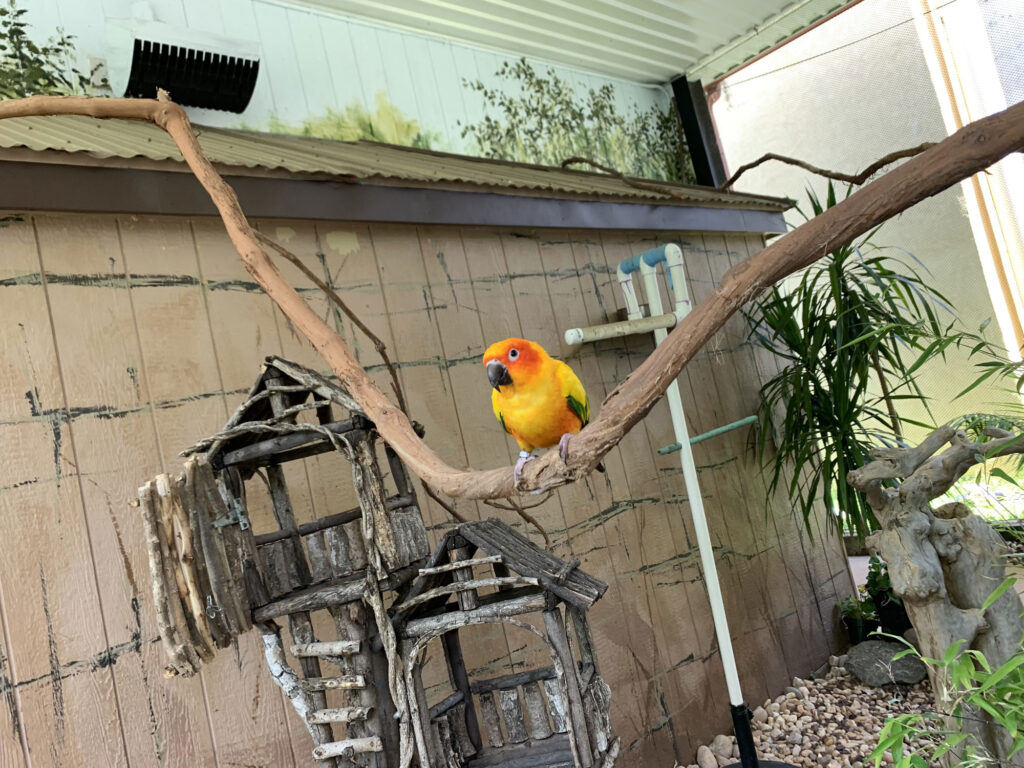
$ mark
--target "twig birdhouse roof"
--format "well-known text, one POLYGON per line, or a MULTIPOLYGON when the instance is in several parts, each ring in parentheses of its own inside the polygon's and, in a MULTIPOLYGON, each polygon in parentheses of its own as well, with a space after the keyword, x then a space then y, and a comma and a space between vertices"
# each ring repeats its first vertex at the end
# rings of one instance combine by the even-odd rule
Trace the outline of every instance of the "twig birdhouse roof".
POLYGON ((271 356, 266 359, 264 367, 246 397, 219 433, 198 443, 183 453, 207 453, 210 461, 218 466, 257 462, 262 454, 258 449, 269 442, 266 438, 274 436, 259 431, 258 425, 274 422, 276 431, 282 429, 281 416, 275 416, 271 397, 279 397, 286 413, 294 414, 305 409, 313 410, 334 404, 348 412, 344 419, 316 427, 309 425, 296 425, 294 434, 278 435, 275 456, 279 461, 299 457, 298 452, 310 450, 309 444, 322 442, 328 436, 324 430, 337 434, 372 427, 355 400, 342 388, 319 373, 282 358, 271 356))
MULTIPOLYGON (((396 607, 405 613, 401 604, 423 602, 405 614, 407 618, 414 615, 418 617, 444 611, 451 594, 444 594, 444 588, 455 580, 454 562, 451 566, 445 565, 445 554, 458 546, 460 537, 483 554, 473 556, 478 563, 486 559, 497 562, 519 577, 537 585, 534 590, 540 589, 575 607, 587 609, 603 595, 607 588, 605 583, 580 570, 578 560, 563 560, 538 546, 502 521, 491 518, 462 524, 448 532, 441 541, 424 569, 425 573, 418 578, 410 591, 396 607), (421 600, 433 591, 440 593, 438 597, 425 601, 421 600)), ((508 596, 519 595, 518 591, 497 594, 508 596)), ((467 566, 471 566, 475 560, 466 560, 467 566)))

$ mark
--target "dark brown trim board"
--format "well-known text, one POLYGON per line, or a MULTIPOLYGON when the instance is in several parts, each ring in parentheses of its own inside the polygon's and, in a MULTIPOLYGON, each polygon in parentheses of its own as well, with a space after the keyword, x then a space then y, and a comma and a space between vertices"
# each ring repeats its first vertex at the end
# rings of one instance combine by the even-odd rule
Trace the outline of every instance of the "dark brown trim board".
MULTIPOLYGON (((610 202, 376 185, 361 183, 235 176, 226 178, 238 194, 243 209, 249 217, 475 226, 619 230, 777 233, 786 232, 783 216, 779 211, 641 203, 610 202)), ((18 162, 0 162, 0 209, 81 212, 186 215, 215 215, 215 209, 196 179, 187 173, 18 162)))

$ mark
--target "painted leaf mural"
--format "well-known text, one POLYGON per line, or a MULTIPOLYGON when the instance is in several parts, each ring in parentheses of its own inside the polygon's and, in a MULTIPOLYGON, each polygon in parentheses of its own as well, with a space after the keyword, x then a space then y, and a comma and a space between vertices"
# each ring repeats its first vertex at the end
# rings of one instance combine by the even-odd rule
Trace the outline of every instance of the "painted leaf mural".
POLYGON ((500 116, 485 115, 479 122, 463 125, 461 136, 474 139, 478 153, 490 158, 557 166, 570 157, 583 157, 629 175, 655 179, 691 182, 695 180, 685 149, 675 111, 670 108, 662 111, 656 104, 643 111, 634 104, 629 115, 617 110, 614 84, 608 82, 582 93, 550 67, 541 74, 525 57, 513 62, 505 62, 495 75, 499 85, 489 87, 481 81, 463 80, 464 86, 481 94, 489 108, 500 116))
POLYGON ((289 125, 275 117, 270 118, 269 128, 271 132, 294 134, 326 139, 348 141, 367 140, 399 145, 423 148, 430 148, 438 143, 439 133, 421 130, 417 120, 406 117, 388 98, 384 91, 378 91, 375 96, 375 109, 371 113, 358 99, 339 111, 328 108, 325 113, 305 119, 300 126, 289 125))

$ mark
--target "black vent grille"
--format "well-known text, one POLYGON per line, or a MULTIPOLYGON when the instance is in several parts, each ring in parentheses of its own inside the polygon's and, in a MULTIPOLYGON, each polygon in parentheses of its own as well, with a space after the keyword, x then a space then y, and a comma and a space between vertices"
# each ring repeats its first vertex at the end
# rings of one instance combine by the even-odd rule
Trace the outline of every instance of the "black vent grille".
POLYGON ((259 60, 239 58, 183 47, 135 39, 131 69, 125 92, 126 97, 154 98, 159 87, 169 92, 173 100, 182 105, 241 113, 247 106, 255 88, 259 67, 259 60))

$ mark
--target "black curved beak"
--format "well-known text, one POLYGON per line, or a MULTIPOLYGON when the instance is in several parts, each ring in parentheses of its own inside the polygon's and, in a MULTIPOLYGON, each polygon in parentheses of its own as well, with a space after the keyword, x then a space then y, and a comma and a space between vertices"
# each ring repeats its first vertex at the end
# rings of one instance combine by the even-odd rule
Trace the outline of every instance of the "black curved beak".
POLYGON ((493 388, 497 390, 501 386, 510 385, 513 383, 506 366, 497 360, 492 360, 486 364, 487 374, 489 380, 493 388))

